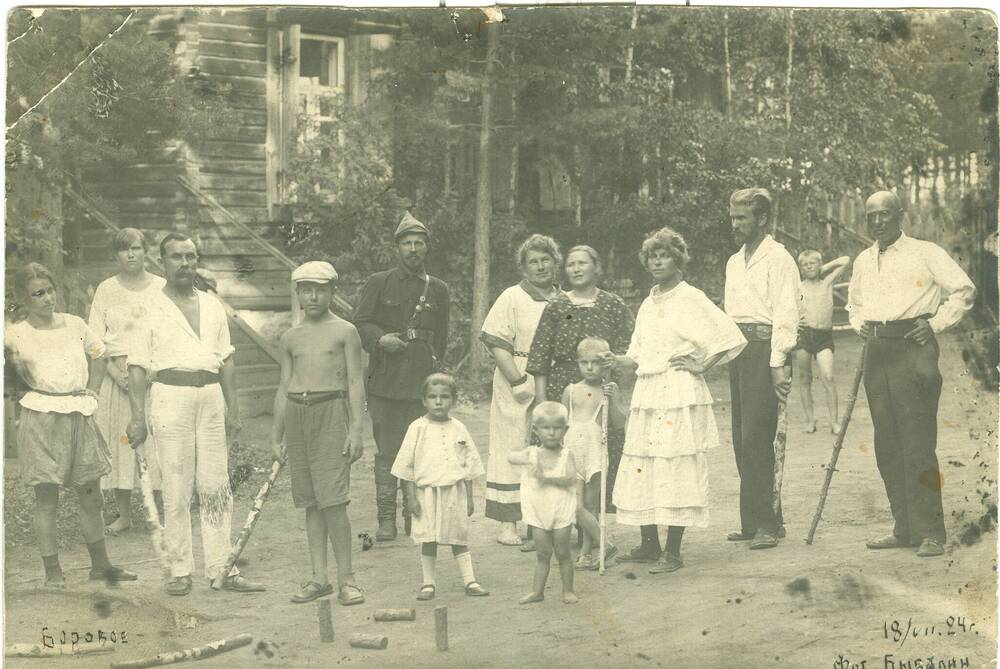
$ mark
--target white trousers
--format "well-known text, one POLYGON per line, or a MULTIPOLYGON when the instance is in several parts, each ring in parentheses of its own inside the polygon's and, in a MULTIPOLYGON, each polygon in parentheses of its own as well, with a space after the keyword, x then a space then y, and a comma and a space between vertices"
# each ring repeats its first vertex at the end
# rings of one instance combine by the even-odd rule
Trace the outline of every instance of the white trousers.
POLYGON ((182 387, 153 383, 151 387, 151 425, 162 476, 162 489, 165 518, 165 540, 171 563, 171 576, 190 576, 194 571, 191 518, 190 510, 193 491, 197 488, 200 506, 200 520, 206 577, 211 580, 221 571, 231 550, 230 536, 231 528, 232 498, 228 474, 228 452, 225 427, 225 403, 220 384, 214 384, 202 387, 182 387))

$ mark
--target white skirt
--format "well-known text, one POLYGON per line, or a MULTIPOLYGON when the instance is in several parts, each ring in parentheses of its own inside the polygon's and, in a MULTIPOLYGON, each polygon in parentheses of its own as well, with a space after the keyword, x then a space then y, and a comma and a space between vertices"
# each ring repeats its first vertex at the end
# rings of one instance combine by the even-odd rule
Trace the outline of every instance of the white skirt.
POLYGON ((431 486, 415 487, 421 506, 421 515, 412 517, 411 536, 415 543, 437 543, 449 545, 468 545, 469 518, 467 504, 466 481, 462 480, 451 486, 435 487, 431 486))

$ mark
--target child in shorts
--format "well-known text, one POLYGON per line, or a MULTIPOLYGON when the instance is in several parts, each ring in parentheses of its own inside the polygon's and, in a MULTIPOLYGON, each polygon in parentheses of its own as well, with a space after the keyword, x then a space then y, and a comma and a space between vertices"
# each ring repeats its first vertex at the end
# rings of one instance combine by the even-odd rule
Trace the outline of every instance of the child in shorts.
POLYGON ((515 465, 524 465, 520 487, 522 518, 531 528, 536 550, 536 562, 532 592, 518 600, 522 605, 544 601, 544 591, 550 568, 553 551, 558 561, 563 592, 563 601, 569 605, 579 601, 574 591, 574 567, 570 547, 571 530, 577 515, 578 500, 583 494, 584 479, 573 452, 564 446, 563 442, 568 426, 568 411, 561 403, 546 401, 536 406, 532 413, 532 427, 540 442, 540 447, 529 447, 509 453, 508 462, 515 465))
MULTIPOLYGON (((568 411, 568 428, 564 441, 566 447, 573 452, 585 480, 584 493, 577 506, 577 523, 584 533, 576 568, 582 570, 598 569, 599 563, 592 555, 593 546, 599 543, 599 526, 596 519, 600 503, 600 472, 608 466, 608 455, 602 453, 601 413, 607 397, 609 431, 615 426, 624 426, 625 410, 621 405, 621 395, 615 382, 605 383, 603 359, 611 351, 607 340, 595 337, 586 337, 578 344, 577 355, 582 381, 566 386, 561 401, 568 411)), ((609 542, 605 549, 605 561, 617 554, 617 548, 609 542)))
POLYGON ((817 432, 811 387, 812 381, 812 359, 815 358, 820 372, 820 379, 824 387, 829 414, 831 432, 836 435, 839 425, 837 393, 834 380, 833 303, 833 287, 835 282, 845 271, 850 261, 849 256, 843 256, 823 265, 821 254, 815 250, 804 250, 798 257, 801 278, 800 289, 800 321, 798 341, 794 353, 794 366, 798 368, 802 391, 801 396, 806 418, 806 433, 817 432))
POLYGON ((349 502, 350 467, 362 454, 363 370, 361 341, 355 326, 329 311, 337 272, 328 262, 314 261, 299 266, 291 275, 304 318, 303 322, 285 332, 280 339, 281 375, 274 405, 272 440, 275 457, 286 457, 290 468, 293 504, 305 509, 306 529, 313 577, 290 599, 294 603, 305 603, 332 594, 334 589, 327 576, 327 540, 332 544, 337 565, 338 600, 343 606, 364 603, 364 595, 354 580, 351 558, 351 528, 347 510, 349 502))
POLYGON ((490 595, 476 580, 468 545, 469 518, 474 512, 472 481, 486 473, 474 442, 465 426, 450 415, 455 395, 455 379, 446 373, 433 373, 424 380, 422 401, 427 413, 409 425, 390 473, 402 481, 407 498, 411 500, 412 540, 421 545, 421 564, 423 580, 417 596, 420 601, 434 599, 436 591, 436 558, 438 544, 450 545, 463 579, 465 595, 478 597, 490 595))

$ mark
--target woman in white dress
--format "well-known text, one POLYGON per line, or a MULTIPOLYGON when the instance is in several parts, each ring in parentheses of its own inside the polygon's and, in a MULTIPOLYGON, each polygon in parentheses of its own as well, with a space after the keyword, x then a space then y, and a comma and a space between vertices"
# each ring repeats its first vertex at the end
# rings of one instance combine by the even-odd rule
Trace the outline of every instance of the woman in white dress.
POLYGON ((521 520, 520 497, 521 468, 508 463, 507 454, 520 450, 528 443, 530 410, 535 394, 534 378, 526 372, 527 358, 541 315, 549 301, 562 293, 555 282, 563 260, 558 245, 551 237, 534 234, 521 245, 516 257, 523 277, 522 282, 508 288, 497 298, 485 320, 481 333, 481 340, 491 352, 496 362, 492 393, 485 515, 501 524, 497 542, 507 545, 519 545, 523 542, 517 532, 516 521, 521 520))
MULTIPOLYGON (((112 452, 112 472, 102 480, 102 488, 114 490, 119 516, 106 530, 108 534, 114 535, 131 527, 131 491, 140 486, 134 452, 124 434, 130 419, 127 363, 128 339, 146 315, 146 305, 151 302, 152 293, 162 290, 164 279, 145 271, 145 258, 148 248, 143 232, 133 228, 124 228, 115 235, 112 248, 120 268, 119 273, 103 281, 96 290, 89 314, 88 326, 103 338, 109 360, 105 381, 102 385, 96 416, 97 423, 112 452)), ((160 488, 159 470, 151 439, 143 445, 151 476, 155 490, 160 488)))
POLYGON ((712 366, 732 360, 747 344, 737 325, 700 290, 683 281, 683 270, 689 258, 683 237, 666 226, 650 235, 644 242, 639 257, 657 283, 640 307, 629 349, 625 355, 608 354, 608 364, 635 371, 637 378, 631 402, 622 460, 613 493, 618 523, 642 527, 643 543, 628 556, 634 561, 658 561, 650 573, 672 572, 683 566, 680 549, 684 528, 708 526, 708 450, 718 445, 718 434, 712 408, 713 400, 703 376, 712 366), (661 555, 657 531, 657 526, 668 525, 667 544, 661 555))

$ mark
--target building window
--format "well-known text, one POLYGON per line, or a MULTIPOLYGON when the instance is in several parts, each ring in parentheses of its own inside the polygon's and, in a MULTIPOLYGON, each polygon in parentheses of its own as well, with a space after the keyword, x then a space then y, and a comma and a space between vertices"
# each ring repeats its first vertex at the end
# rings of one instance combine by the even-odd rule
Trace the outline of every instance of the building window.
POLYGON ((331 89, 342 90, 344 74, 344 42, 342 38, 308 34, 302 34, 300 42, 299 71, 299 81, 301 86, 316 89, 331 89))

